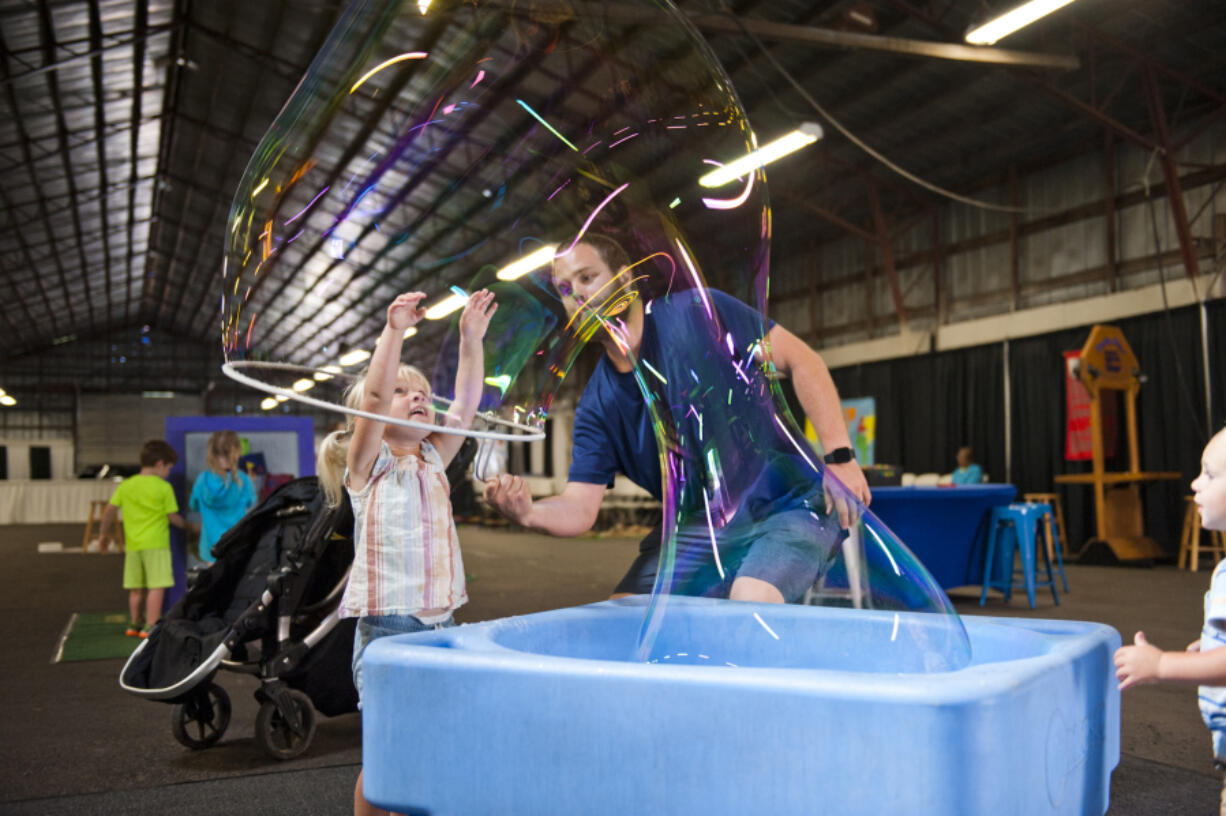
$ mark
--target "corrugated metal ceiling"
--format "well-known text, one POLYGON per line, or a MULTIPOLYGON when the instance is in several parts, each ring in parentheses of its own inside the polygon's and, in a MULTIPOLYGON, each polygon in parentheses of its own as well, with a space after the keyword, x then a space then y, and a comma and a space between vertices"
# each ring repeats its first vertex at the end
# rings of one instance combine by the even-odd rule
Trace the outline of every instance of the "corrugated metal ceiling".
MULTIPOLYGON (((8 358, 39 352, 57 343, 143 325, 181 337, 217 343, 222 253, 230 204, 247 162, 343 10, 342 4, 299 0, 0 0, 0 209, 0 266, 4 283, 0 311, 8 358)), ((1008 173, 1100 147, 1105 129, 1153 143, 1156 139, 1144 87, 1151 76, 1168 119, 1178 124, 1202 120, 1226 110, 1226 16, 1213 0, 1085 0, 1007 41, 1008 49, 1077 55, 1081 67, 1068 71, 939 60, 874 50, 819 47, 761 34, 772 55, 813 97, 861 139, 928 181, 969 194, 1008 173)), ((828 135, 818 146, 771 177, 777 251, 790 252, 846 234, 836 222, 813 214, 823 209, 864 230, 874 229, 868 189, 875 186, 887 216, 898 221, 940 202, 940 198, 894 175, 823 122, 828 135)), ((879 0, 874 2, 738 2, 731 10, 745 23, 765 21, 952 44, 986 5, 978 0, 879 0)), ((375 283, 321 274, 302 261, 264 288, 283 307, 282 336, 360 340, 376 333, 382 311, 369 304, 399 288, 394 278, 375 283)), ((767 138, 817 115, 745 33, 700 25, 731 76, 755 128, 767 138)), ((413 188, 405 214, 429 209, 460 231, 470 204, 431 181, 413 188)), ((318 155, 338 167, 365 123, 356 116, 333 129, 318 155)), ((473 130, 455 150, 490 149, 502 136, 493 124, 473 130)), ((521 87, 547 96, 557 79, 542 73, 521 78, 521 87)), ((608 101, 595 79, 591 87, 568 89, 595 109, 608 101)), ((690 15, 725 15, 717 0, 681 4, 690 15)))

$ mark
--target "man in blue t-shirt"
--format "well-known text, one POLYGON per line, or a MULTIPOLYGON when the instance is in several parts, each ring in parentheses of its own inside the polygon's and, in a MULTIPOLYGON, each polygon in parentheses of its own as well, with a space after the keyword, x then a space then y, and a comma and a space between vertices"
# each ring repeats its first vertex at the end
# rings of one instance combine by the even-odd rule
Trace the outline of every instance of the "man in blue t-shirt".
MULTIPOLYGON (((644 303, 627 283, 629 259, 619 245, 604 236, 588 235, 553 263, 553 284, 571 318, 600 310, 602 329, 595 336, 606 349, 576 408, 571 470, 564 490, 555 496, 533 501, 526 481, 506 474, 487 482, 486 501, 514 522, 556 536, 576 536, 592 528, 605 491, 619 471, 658 498, 662 498, 661 460, 668 465, 674 493, 669 497, 677 511, 677 557, 672 590, 690 594, 719 594, 735 600, 779 602, 796 600, 816 577, 816 566, 855 515, 847 493, 867 504, 871 497, 862 470, 854 460, 836 389, 822 358, 797 337, 726 293, 699 287, 674 292, 644 303), (814 484, 811 452, 779 420, 760 364, 766 346, 778 373, 791 377, 799 400, 828 453, 826 471, 847 489, 828 481, 824 490, 814 484), (666 432, 664 457, 656 438, 654 418, 666 432)), ((640 554, 615 594, 651 592, 661 537, 659 528, 644 539, 640 554)))

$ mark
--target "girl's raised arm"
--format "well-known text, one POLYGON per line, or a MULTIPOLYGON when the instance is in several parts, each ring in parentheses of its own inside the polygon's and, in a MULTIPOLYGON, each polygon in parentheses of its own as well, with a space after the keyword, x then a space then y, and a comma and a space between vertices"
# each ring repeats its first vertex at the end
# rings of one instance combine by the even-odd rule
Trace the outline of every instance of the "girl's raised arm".
MULTIPOLYGON (((485 289, 472 293, 459 320, 460 332, 459 357, 456 374, 454 402, 444 418, 443 423, 446 427, 469 428, 479 406, 484 384, 484 368, 483 341, 491 319, 498 308, 492 293, 485 289)), ((429 441, 436 449, 446 466, 453 459, 463 442, 463 437, 459 435, 437 432, 430 435, 429 441)))
MULTIPOLYGON (((386 415, 390 410, 399 370, 404 331, 424 318, 425 309, 419 305, 426 296, 422 291, 400 294, 388 307, 386 325, 378 340, 368 368, 363 388, 362 411, 386 415)), ((386 423, 362 417, 355 418, 347 459, 350 486, 358 491, 366 484, 379 453, 386 423)))

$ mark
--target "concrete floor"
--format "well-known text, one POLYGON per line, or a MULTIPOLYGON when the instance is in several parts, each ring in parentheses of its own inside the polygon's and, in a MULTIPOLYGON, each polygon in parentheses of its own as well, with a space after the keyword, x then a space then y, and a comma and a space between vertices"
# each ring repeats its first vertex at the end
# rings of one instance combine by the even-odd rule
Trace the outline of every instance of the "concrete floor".
MULTIPOLYGON (((81 525, 5 526, 0 537, 0 635, 6 647, 0 654, 4 693, 0 695, 0 812, 50 812, 51 801, 73 802, 76 812, 94 812, 81 802, 102 802, 107 794, 275 774, 295 774, 328 768, 345 780, 360 761, 360 720, 356 714, 321 720, 315 740, 305 756, 283 763, 265 757, 253 741, 255 682, 229 672, 220 676, 235 705, 230 728, 219 745, 201 752, 186 751, 170 734, 170 707, 124 694, 116 684, 122 660, 51 664, 55 644, 71 613, 123 610, 122 557, 78 554, 38 555, 36 544, 42 541, 80 542, 81 525)), ((603 600, 638 551, 635 538, 549 539, 495 528, 461 527, 471 601, 456 617, 469 622, 603 600)), ((1096 620, 1115 626, 1128 641, 1142 627, 1152 642, 1168 648, 1182 647, 1198 635, 1208 569, 1194 575, 1165 566, 1146 568, 1068 566, 1072 591, 1054 606, 1049 592, 1032 612, 1016 594, 1008 607, 995 594, 981 610, 976 587, 950 593, 960 613, 1096 620)), ((1197 712, 1195 688, 1152 686, 1125 692, 1122 715, 1122 750, 1132 761, 1133 788, 1159 789, 1165 780, 1194 791, 1197 802, 1214 802, 1221 778, 1212 771, 1209 738, 1197 712)), ((342 809, 349 792, 341 789, 334 800, 342 809)))

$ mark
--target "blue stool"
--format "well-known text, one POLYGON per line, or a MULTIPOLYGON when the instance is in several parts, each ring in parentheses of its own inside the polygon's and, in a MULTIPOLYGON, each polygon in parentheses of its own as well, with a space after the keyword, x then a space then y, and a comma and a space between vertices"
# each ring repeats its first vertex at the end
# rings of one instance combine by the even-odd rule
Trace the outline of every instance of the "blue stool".
POLYGON ((1069 593, 1069 587, 1063 564, 1062 551, 1064 543, 1059 537, 1057 525, 1054 514, 1050 512, 1044 519, 1048 526, 1047 544, 1045 551, 1050 565, 1051 554, 1054 553, 1056 562, 1054 569, 1060 576, 1064 592, 1069 593))
POLYGON ((1045 546, 1036 547, 1036 536, 1046 515, 1049 525, 1052 512, 1049 505, 1038 503, 1016 503, 993 508, 989 523, 988 540, 980 604, 985 606, 988 588, 1002 589, 1006 603, 1010 602, 1012 589, 1022 586, 1026 589, 1030 607, 1035 608, 1035 588, 1050 586, 1056 605, 1059 601, 1050 557, 1045 546), (1042 551, 1048 577, 1043 581, 1036 581, 1035 564, 1036 549, 1042 551), (1020 584, 1014 581, 1014 548, 1020 553, 1024 582, 1020 584), (998 541, 1000 546, 1001 577, 993 577, 998 541))

